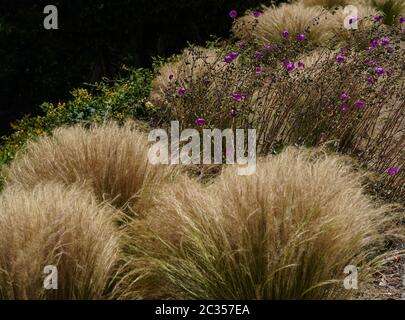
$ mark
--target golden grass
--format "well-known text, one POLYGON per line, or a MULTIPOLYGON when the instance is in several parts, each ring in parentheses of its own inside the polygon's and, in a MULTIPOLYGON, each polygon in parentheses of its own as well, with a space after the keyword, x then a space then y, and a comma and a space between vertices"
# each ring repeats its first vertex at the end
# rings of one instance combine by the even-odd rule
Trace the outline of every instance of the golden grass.
MULTIPOLYGON (((298 34, 306 32, 306 38, 315 44, 320 45, 326 44, 333 40, 337 40, 339 44, 343 44, 348 41, 356 35, 353 31, 344 29, 344 21, 347 15, 344 11, 344 7, 338 7, 330 11, 320 6, 307 6, 302 2, 290 4, 283 4, 278 7, 272 7, 266 8, 260 17, 256 19, 249 13, 237 20, 233 27, 234 34, 241 39, 249 38, 253 36, 258 42, 263 44, 275 41, 279 41, 283 40, 282 32, 286 30, 290 32, 290 37, 294 37, 298 34)), ((366 5, 354 4, 358 10, 358 17, 359 21, 358 26, 359 31, 369 30, 374 24, 373 17, 380 13, 376 9, 366 5)))
POLYGON ((344 7, 344 6, 352 4, 354 2, 351 0, 302 0, 298 1, 300 2, 305 6, 311 7, 312 6, 321 6, 328 9, 332 9, 340 6, 344 7))
POLYGON ((105 294, 119 256, 119 236, 112 222, 112 217, 118 214, 116 210, 106 205, 99 205, 93 195, 86 189, 77 185, 66 188, 62 184, 52 183, 38 185, 28 191, 17 185, 7 187, 0 197, 0 299, 100 299, 107 298, 105 294), (55 265, 58 269, 58 290, 45 290, 43 284, 45 276, 44 269, 48 265, 55 265))
POLYGON ((160 68, 159 73, 152 82, 152 89, 150 97, 150 101, 156 106, 159 107, 164 101, 165 92, 167 91, 170 82, 177 82, 177 88, 185 87, 188 82, 204 75, 210 72, 218 72, 227 66, 223 59, 215 50, 200 47, 196 47, 192 50, 188 49, 184 50, 182 54, 178 56, 175 61, 167 63, 160 68), (169 76, 173 76, 173 80, 170 80, 169 76))
POLYGON ((280 155, 259 161, 256 175, 242 177, 237 175, 235 166, 225 170, 218 180, 209 186, 202 186, 189 180, 168 188, 157 196, 153 207, 145 220, 137 220, 128 227, 128 250, 132 255, 127 264, 128 272, 120 285, 121 290, 117 296, 128 298, 210 299, 336 299, 348 297, 351 292, 343 289, 344 268, 348 265, 361 266, 360 290, 370 275, 370 271, 382 260, 377 251, 384 238, 382 231, 389 235, 391 224, 390 212, 392 208, 376 205, 363 193, 362 176, 340 157, 299 149, 289 148, 280 155))
POLYGON ((265 8, 264 13, 256 20, 250 12, 237 20, 233 27, 234 34, 238 37, 244 39, 249 38, 252 36, 259 42, 264 44, 273 41, 279 41, 283 39, 282 32, 286 30, 289 31, 291 37, 309 30, 306 38, 317 43, 322 43, 331 37, 328 28, 329 21, 325 19, 330 18, 330 13, 320 6, 314 7, 307 7, 300 3, 295 3, 291 4, 283 4, 278 7, 271 7, 265 8))
POLYGON ((131 121, 122 126, 112 122, 86 129, 79 125, 72 127, 56 129, 51 136, 41 137, 38 141, 29 143, 25 151, 19 154, 9 167, 4 170, 7 183, 19 183, 28 188, 32 188, 38 183, 55 180, 62 182, 67 185, 77 182, 84 182, 90 184, 99 200, 107 200, 119 208, 126 206, 137 214, 142 214, 144 206, 148 206, 148 199, 155 190, 156 186, 165 181, 169 181, 177 170, 173 166, 151 165, 148 161, 149 144, 145 134, 136 129, 136 124, 131 121))

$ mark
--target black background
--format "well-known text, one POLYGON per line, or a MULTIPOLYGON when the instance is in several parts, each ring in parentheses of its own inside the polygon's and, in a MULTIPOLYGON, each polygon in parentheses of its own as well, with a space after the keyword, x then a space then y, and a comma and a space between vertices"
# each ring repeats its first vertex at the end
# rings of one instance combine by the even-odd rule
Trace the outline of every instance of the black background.
POLYGON ((55 102, 62 101, 68 97, 71 90, 84 84, 98 82, 103 76, 116 77, 122 65, 141 67, 150 67, 151 57, 159 55, 165 57, 181 51, 188 43, 203 44, 213 35, 220 37, 228 37, 232 21, 228 14, 231 9, 237 9, 240 15, 248 8, 255 8, 272 1, 262 0, 98 0, 50 0, 42 1, 0 0, 0 135, 10 132, 9 123, 27 113, 35 113, 42 102, 55 102), (55 5, 58 9, 59 30, 44 30, 43 21, 46 16, 43 12, 44 7, 49 4, 55 5))

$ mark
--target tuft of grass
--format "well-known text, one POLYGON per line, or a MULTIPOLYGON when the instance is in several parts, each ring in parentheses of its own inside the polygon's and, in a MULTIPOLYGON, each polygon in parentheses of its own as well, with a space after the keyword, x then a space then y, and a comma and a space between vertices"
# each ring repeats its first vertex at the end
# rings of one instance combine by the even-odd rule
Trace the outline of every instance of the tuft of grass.
MULTIPOLYGON (((233 27, 233 31, 236 37, 246 40, 252 38, 257 42, 263 44, 285 40, 282 34, 284 30, 290 32, 290 38, 302 33, 306 33, 306 38, 312 45, 321 46, 338 46, 347 43, 361 33, 345 29, 344 22, 347 16, 344 7, 339 6, 328 10, 321 6, 308 6, 304 3, 298 2, 299 3, 286 4, 265 8, 263 14, 258 18, 254 18, 250 12, 237 20, 233 27)), ((373 17, 380 13, 374 7, 359 4, 355 4, 358 12, 358 30, 363 31, 370 31, 374 26, 374 22, 373 17)))
POLYGON ((349 297, 351 292, 343 289, 344 268, 350 264, 361 268, 360 290, 366 284, 371 274, 385 259, 378 252, 386 236, 394 234, 391 207, 377 205, 364 193, 362 174, 356 173, 343 158, 318 151, 290 148, 278 156, 263 159, 258 164, 257 173, 251 176, 238 176, 235 167, 226 169, 215 183, 204 187, 188 179, 163 191, 156 198, 154 207, 144 220, 137 220, 128 226, 129 248, 128 272, 117 295, 125 298, 214 299, 338 299, 349 297))
POLYGON ((158 68, 158 74, 152 82, 152 88, 150 98, 150 100, 156 107, 164 103, 164 99, 168 92, 169 88, 169 84, 174 83, 179 87, 183 87, 187 85, 187 82, 207 75, 213 66, 217 72, 219 72, 226 67, 226 63, 223 62, 218 52, 213 49, 209 49, 200 47, 191 47, 184 50, 180 55, 173 57, 165 64, 158 68))
POLYGON ((112 217, 119 215, 118 211, 104 204, 99 204, 89 190, 83 186, 73 185, 68 188, 58 183, 39 184, 31 190, 26 190, 19 185, 8 186, 2 193, 0 197, 0 299, 103 299, 108 298, 108 287, 114 273, 114 269, 120 255, 120 244, 119 233, 113 224, 112 217), (57 266, 57 290, 44 290, 44 280, 46 276, 43 269, 49 265, 57 266))
POLYGON ((87 129, 80 125, 69 127, 62 127, 54 130, 51 136, 44 136, 27 144, 26 149, 17 154, 16 159, 3 170, 6 183, 19 183, 27 188, 31 188, 39 183, 56 180, 68 185, 77 182, 87 183, 91 186, 99 200, 106 200, 115 206, 136 214, 142 214, 143 206, 147 206, 156 186, 166 180, 170 180, 177 170, 173 167, 161 165, 151 165, 148 161, 149 144, 146 136, 135 122, 130 121, 121 126, 114 122, 109 122, 99 125, 93 125, 87 129))
POLYGON ((265 44, 274 41, 279 41, 283 40, 282 32, 286 30, 290 32, 291 37, 301 33, 307 32, 307 38, 316 43, 322 43, 333 36, 328 31, 330 21, 326 21, 330 16, 328 11, 321 7, 307 7, 300 3, 294 3, 292 4, 283 4, 279 6, 265 7, 263 14, 258 18, 254 18, 250 12, 241 18, 237 19, 233 27, 233 31, 236 37, 243 39, 248 39, 253 36, 259 43, 265 44))
POLYGON ((310 7, 313 6, 321 6, 328 9, 333 9, 341 6, 342 7, 343 7, 352 3, 351 2, 350 0, 300 0, 300 2, 306 6, 310 7))

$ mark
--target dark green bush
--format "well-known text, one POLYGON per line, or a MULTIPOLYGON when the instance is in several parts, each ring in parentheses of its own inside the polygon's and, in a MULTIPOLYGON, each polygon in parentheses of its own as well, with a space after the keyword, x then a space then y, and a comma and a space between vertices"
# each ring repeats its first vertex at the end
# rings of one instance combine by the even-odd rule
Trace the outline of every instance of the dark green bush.
POLYGON ((60 102, 56 104, 50 103, 44 103, 40 106, 42 111, 41 115, 34 116, 26 115, 21 119, 12 124, 14 131, 11 135, 7 136, 1 138, 0 158, 0 166, 10 162, 14 157, 17 151, 21 149, 29 139, 34 139, 43 134, 48 133, 56 127, 66 124, 70 124, 92 122, 101 122, 107 120, 116 120, 121 121, 128 118, 134 117, 138 119, 146 120, 153 114, 153 110, 148 107, 147 101, 150 91, 150 85, 152 77, 152 72, 144 69, 131 69, 123 68, 125 74, 120 79, 113 81, 105 79, 101 82, 86 88, 76 89, 72 91, 72 98, 66 102, 60 102))

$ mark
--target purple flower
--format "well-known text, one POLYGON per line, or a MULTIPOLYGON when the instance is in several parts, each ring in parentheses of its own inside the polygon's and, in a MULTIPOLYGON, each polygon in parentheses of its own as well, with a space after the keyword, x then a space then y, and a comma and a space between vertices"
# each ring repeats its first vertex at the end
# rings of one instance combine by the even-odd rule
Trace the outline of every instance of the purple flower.
POLYGON ((246 97, 245 96, 238 93, 232 93, 232 99, 238 102, 239 102, 243 101, 246 97))
POLYGON ((269 44, 265 44, 264 47, 267 51, 271 51, 275 48, 273 46, 269 44))
POLYGON ((205 119, 201 118, 197 118, 199 119, 196 119, 195 124, 198 126, 204 126, 206 123, 205 119))
POLYGON ((263 57, 263 53, 259 51, 255 51, 255 54, 254 54, 256 58, 260 58, 263 57))
POLYGON ((388 174, 391 175, 395 175, 400 171, 396 168, 392 167, 393 168, 389 168, 387 171, 388 174))
POLYGON ((230 63, 234 60, 238 58, 239 54, 233 51, 232 51, 227 54, 227 55, 224 59, 224 60, 226 63, 230 63))
POLYGON ((355 104, 357 108, 364 108, 365 106, 365 102, 361 100, 358 100, 355 104))
POLYGON ((254 17, 258 18, 259 17, 261 16, 261 12, 257 11, 254 11, 253 13, 254 17))
POLYGON ((258 68, 257 66, 255 70, 257 74, 259 74, 263 72, 263 68, 259 66, 258 68))
POLYGON ((336 57, 336 61, 339 63, 341 63, 345 62, 345 57, 341 55, 337 55, 336 57))
POLYGON ((373 84, 375 82, 374 78, 370 76, 370 78, 369 76, 367 80, 369 84, 373 84))
POLYGON ((290 72, 294 71, 295 70, 295 66, 294 63, 288 62, 285 63, 285 68, 290 72))
POLYGON ((229 12, 229 16, 232 18, 236 18, 237 16, 238 15, 236 10, 232 10, 229 12))
POLYGON ((371 41, 371 47, 375 48, 379 46, 379 41, 376 39, 375 39, 371 41))
POLYGON ((383 75, 384 73, 384 69, 381 67, 376 67, 375 70, 376 73, 380 75, 383 75))
POLYGON ((348 99, 349 97, 350 96, 346 93, 342 93, 340 97, 340 99, 344 101, 348 99))
POLYGON ((404 23, 405 22, 405 18, 404 17, 400 17, 400 21, 399 19, 400 23, 404 23))
POLYGON ((375 62, 369 59, 365 61, 365 64, 372 66, 375 66, 375 62))
POLYGON ((344 104, 342 106, 341 104, 340 110, 343 112, 347 112, 349 109, 348 105, 344 104))
POLYGON ((301 69, 305 67, 305 64, 301 61, 299 61, 298 64, 298 68, 300 68, 301 69))
POLYGON ((245 45, 243 41, 238 41, 237 44, 240 49, 244 48, 245 45))
POLYGON ((305 34, 302 33, 297 36, 297 40, 301 42, 305 40, 305 34))
POLYGON ((237 116, 237 111, 235 109, 231 109, 231 112, 230 113, 232 118, 236 118, 237 116))
POLYGON ((187 89, 183 87, 179 89, 178 94, 180 96, 184 96, 187 90, 187 89))
POLYGON ((228 56, 232 58, 233 59, 235 59, 239 56, 238 53, 237 53, 233 51, 232 51, 228 53, 228 56))
POLYGON ((289 36, 289 32, 286 30, 282 32, 282 36, 285 38, 288 38, 289 36))
POLYGON ((381 42, 384 46, 388 46, 390 44, 390 40, 386 38, 383 38, 381 41, 381 42))
POLYGON ((173 80, 174 76, 175 75, 171 74, 170 73, 169 78, 170 81, 173 80))
POLYGON ((378 16, 374 16, 374 21, 377 22, 381 22, 382 18, 382 16, 380 15, 376 15, 378 16))
POLYGON ((231 57, 227 56, 224 58, 224 62, 229 63, 231 63, 233 60, 231 57))
POLYGON ((343 48, 341 48, 341 53, 344 54, 348 54, 349 53, 349 49, 345 47, 343 48))

